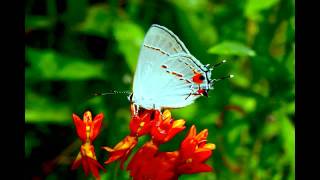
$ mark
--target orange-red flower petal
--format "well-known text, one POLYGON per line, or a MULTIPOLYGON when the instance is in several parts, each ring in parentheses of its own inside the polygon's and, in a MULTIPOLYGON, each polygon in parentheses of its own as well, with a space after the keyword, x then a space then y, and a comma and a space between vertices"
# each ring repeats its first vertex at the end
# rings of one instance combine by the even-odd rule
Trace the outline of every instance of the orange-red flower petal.
POLYGON ((72 165, 71 169, 73 170, 79 167, 79 166, 81 163, 85 174, 88 175, 90 171, 91 172, 95 178, 100 179, 99 173, 99 169, 105 170, 99 163, 96 159, 94 148, 93 146, 87 143, 83 145, 82 144, 80 151, 72 165))
POLYGON ((144 111, 140 113, 137 115, 133 115, 129 125, 130 129, 130 135, 139 137, 141 136, 149 133, 151 126, 151 121, 154 121, 154 119, 158 118, 160 114, 160 112, 159 111, 149 110, 144 110, 144 111))
POLYGON ((164 113, 152 122, 151 121, 152 125, 150 133, 154 142, 159 143, 164 143, 169 141, 178 133, 185 129, 185 121, 181 119, 179 120, 174 120, 171 118, 171 114, 170 111, 166 110, 165 109, 164 113))
POLYGON ((142 166, 143 168, 144 164, 151 160, 150 157, 153 157, 158 150, 158 147, 156 146, 151 142, 147 142, 140 148, 132 158, 127 167, 127 170, 129 170, 132 177, 137 177, 139 176, 139 172, 141 168, 142 166))
POLYGON ((72 115, 74 124, 75 124, 78 137, 80 138, 82 142, 85 142, 86 140, 86 126, 84 122, 75 114, 72 115))
POLYGON ((90 137, 91 143, 94 139, 95 141, 95 139, 99 133, 102 125, 102 121, 104 117, 102 113, 101 113, 97 115, 96 115, 94 119, 91 127, 90 137))
POLYGON ((138 151, 133 157, 130 162, 127 168, 130 172, 130 176, 135 180, 145 179, 160 180, 172 180, 177 178, 175 171, 175 162, 178 156, 178 152, 158 152, 158 147, 151 142, 146 142, 138 151))
POLYGON ((212 167, 210 167, 210 166, 206 164, 194 163, 187 163, 189 164, 184 164, 178 167, 177 172, 179 174, 191 174, 203 172, 208 172, 212 171, 212 167))
POLYGON ((126 160, 130 154, 133 148, 136 146, 137 142, 137 138, 134 136, 126 136, 123 140, 118 143, 114 148, 106 147, 101 147, 104 149, 109 152, 110 152, 109 158, 103 163, 108 164, 115 161, 120 159, 121 164, 120 165, 120 166, 123 170, 123 165, 126 160))
POLYGON ((204 164, 205 161, 211 156, 213 148, 214 149, 215 149, 215 145, 214 144, 206 143, 207 142, 208 130, 206 129, 197 134, 195 126, 193 125, 190 129, 187 135, 180 145, 180 151, 179 149, 180 155, 179 160, 177 164, 177 173, 180 174, 190 174, 194 173, 211 171, 213 169, 208 165, 204 164))
POLYGON ((83 116, 83 120, 82 120, 75 114, 73 114, 73 121, 76 127, 76 130, 79 137, 82 141, 84 143, 89 140, 91 142, 96 138, 100 131, 102 123, 103 118, 104 118, 102 113, 101 113, 96 116, 95 117, 93 121, 92 119, 92 115, 90 111, 86 111, 83 116))

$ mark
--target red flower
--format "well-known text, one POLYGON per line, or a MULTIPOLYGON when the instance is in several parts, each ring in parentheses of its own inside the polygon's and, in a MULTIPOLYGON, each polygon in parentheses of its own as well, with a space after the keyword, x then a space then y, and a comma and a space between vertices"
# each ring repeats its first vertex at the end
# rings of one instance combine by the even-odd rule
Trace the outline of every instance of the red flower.
MULTIPOLYGON (((101 147, 109 152, 109 158, 103 163, 108 164, 120 160, 122 170, 125 162, 135 146, 137 145, 138 138, 143 135, 150 134, 151 140, 143 145, 132 158, 128 165, 127 170, 130 171, 130 176, 135 180, 177 180, 180 175, 211 171, 213 169, 204 162, 212 155, 212 151, 216 146, 207 142, 208 130, 206 129, 197 134, 195 126, 193 125, 185 138, 182 142, 178 151, 170 152, 159 152, 159 145, 168 142, 177 134, 185 129, 185 121, 181 119, 175 121, 171 116, 170 111, 166 110, 162 113, 156 110, 146 110, 142 109, 135 114, 132 107, 132 117, 130 123, 130 135, 127 136, 113 148, 107 147, 101 147)), ((98 134, 102 123, 103 115, 99 114, 92 121, 91 114, 88 110, 84 115, 84 122, 77 116, 73 114, 73 118, 77 129, 77 133, 83 143, 80 152, 72 166, 72 170, 78 167, 82 164, 85 174, 92 172, 95 177, 99 178, 99 168, 103 169, 96 159, 94 148, 91 144, 98 134)))
POLYGON ((211 156, 212 152, 215 148, 215 144, 207 143, 208 130, 206 129, 202 131, 198 134, 196 134, 196 129, 194 125, 190 128, 190 129, 186 137, 182 142, 180 146, 180 151, 179 149, 180 154, 177 166, 177 173, 180 174, 189 174, 203 172, 207 172, 212 171, 212 168, 208 165, 204 164, 205 161, 211 156))
POLYGON ((175 179, 176 176, 174 172, 175 162, 178 156, 178 152, 158 152, 158 147, 151 142, 147 142, 133 157, 129 164, 127 168, 130 172, 130 174, 133 178, 133 180, 142 180, 146 179, 157 180, 162 180, 175 179))
MULTIPOLYGON (((159 143, 164 143, 170 140, 178 133, 185 129, 185 121, 181 119, 177 120, 173 120, 171 116, 171 114, 169 110, 165 110, 163 114, 156 117, 155 121, 152 122, 151 132, 150 133, 154 142, 159 143)), ((159 113, 156 114, 160 114, 158 111, 155 111, 159 113)))
MULTIPOLYGON (((142 122, 147 124, 148 127, 145 126, 140 129, 140 133, 143 128, 147 129, 140 134, 146 134, 149 132, 152 138, 152 141, 146 143, 133 157, 129 163, 127 170, 129 170, 132 177, 137 180, 146 179, 157 179, 170 180, 177 179, 182 174, 188 174, 211 171, 212 169, 209 165, 203 164, 211 155, 215 145, 207 143, 208 130, 206 129, 197 134, 194 124, 189 131, 186 137, 181 144, 179 151, 171 152, 159 152, 157 147, 161 144, 169 141, 178 133, 185 129, 185 120, 173 120, 170 111, 167 110, 161 115, 159 111, 146 110, 136 116, 141 121, 133 122, 131 124, 137 124, 142 122)), ((137 125, 135 129, 139 129, 137 125)))
MULTIPOLYGON (((189 131, 186 137, 181 144, 179 151, 169 152, 158 152, 158 145, 153 143, 153 141, 148 142, 134 155, 129 164, 127 168, 134 180, 142 180, 146 179, 157 180, 177 180, 180 175, 184 174, 188 174, 211 171, 213 169, 208 165, 203 163, 211 156, 211 152, 216 146, 213 144, 206 143, 208 134, 208 130, 206 129, 197 134, 194 124, 189 131)), ((168 118, 170 114, 164 113, 164 119, 168 118)))
POLYGON ((83 143, 87 141, 88 139, 91 142, 96 138, 99 133, 102 123, 103 118, 104 118, 102 113, 98 114, 92 121, 92 115, 90 111, 86 111, 83 116, 83 121, 75 114, 73 114, 73 120, 76 127, 77 133, 79 137, 82 141, 83 143))
POLYGON ((83 169, 86 175, 90 172, 98 179, 100 179, 99 173, 98 169, 101 168, 104 172, 105 170, 98 162, 95 154, 94 147, 88 143, 84 143, 86 144, 82 145, 79 153, 77 157, 73 163, 71 169, 73 170, 78 168, 81 163, 83 168, 83 169))
POLYGON ((123 170, 123 165, 126 160, 134 147, 136 146, 137 142, 137 138, 133 136, 126 136, 123 140, 118 143, 114 148, 106 147, 101 147, 104 149, 109 152, 110 152, 110 155, 108 160, 103 163, 108 164, 119 159, 121 160, 121 167, 123 170))
MULTIPOLYGON (((149 110, 141 110, 137 115, 133 115, 130 122, 129 126, 130 128, 130 135, 139 137, 141 136, 149 133, 151 126, 151 121, 153 121, 159 117, 160 113, 159 111, 149 110)), ((130 110, 133 111, 135 110, 130 110)), ((133 112, 131 113, 133 114, 133 112)))
POLYGON ((73 114, 73 120, 76 127, 76 130, 79 137, 82 141, 83 144, 81 146, 80 151, 72 165, 71 169, 73 170, 79 167, 80 164, 82 164, 83 169, 86 175, 90 172, 98 179, 100 179, 99 173, 98 169, 100 168, 105 171, 105 170, 98 162, 95 155, 94 146, 92 145, 92 141, 96 138, 99 133, 102 123, 103 118, 103 114, 98 114, 92 121, 92 115, 90 111, 86 111, 83 116, 83 122, 77 115, 73 114))

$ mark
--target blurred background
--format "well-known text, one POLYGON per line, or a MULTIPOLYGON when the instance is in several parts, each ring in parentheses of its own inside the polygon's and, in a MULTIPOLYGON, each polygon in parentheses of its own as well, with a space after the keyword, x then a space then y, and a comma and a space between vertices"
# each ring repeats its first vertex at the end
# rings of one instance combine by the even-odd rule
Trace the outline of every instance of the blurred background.
MULTIPOLYGON (((162 25, 170 29, 183 41, 190 52, 204 64, 215 64, 226 58, 228 62, 214 71, 212 77, 216 78, 234 73, 234 78, 217 83, 214 90, 210 91, 209 98, 202 97, 191 105, 181 109, 171 110, 175 119, 184 118, 188 129, 160 148, 164 151, 175 151, 193 123, 199 131, 206 128, 210 131, 208 141, 216 144, 217 148, 207 163, 214 167, 214 172, 191 175, 183 175, 180 179, 240 179, 267 180, 294 179, 295 147, 295 78, 294 74, 295 20, 294 0, 178 0, 174 1, 164 0, 149 1, 143 0, 121 1, 83 0, 27 0, 25 4, 25 36, 26 40, 25 53, 26 68, 25 75, 25 155, 27 162, 27 179, 92 179, 85 176, 81 168, 72 172, 69 167, 79 151, 81 143, 78 139, 72 120, 72 112, 82 117, 85 110, 91 110, 94 116, 102 111, 105 115, 102 131, 94 143, 99 163, 103 163, 107 158, 108 153, 100 149, 100 146, 113 146, 129 133, 130 110, 127 95, 92 96, 96 92, 123 91, 131 91, 133 77, 140 47, 146 32, 153 22, 162 25)), ((105 166, 107 173, 101 174, 103 179, 129 179, 128 173, 120 169, 118 162, 105 166)), ((148 140, 148 136, 140 139, 138 147, 148 140)))

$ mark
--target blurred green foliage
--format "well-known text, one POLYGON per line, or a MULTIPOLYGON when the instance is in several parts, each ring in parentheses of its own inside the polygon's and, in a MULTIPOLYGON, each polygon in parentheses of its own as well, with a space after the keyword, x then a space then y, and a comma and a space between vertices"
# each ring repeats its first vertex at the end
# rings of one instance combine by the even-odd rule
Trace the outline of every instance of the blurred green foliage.
MULTIPOLYGON (((186 119, 188 130, 193 123, 199 131, 205 128, 209 129, 209 142, 216 144, 217 148, 207 163, 214 167, 214 172, 191 175, 183 175, 181 179, 291 179, 295 178, 295 89, 294 55, 295 37, 295 5, 293 0, 200 0, 152 1, 134 0, 130 1, 120 0, 101 1, 75 0, 64 1, 60 0, 27 0, 25 8, 26 63, 25 80, 25 124, 26 128, 25 141, 25 155, 28 162, 27 177, 45 179, 87 179, 82 170, 70 171, 70 164, 77 154, 80 146, 71 117, 72 113, 80 115, 89 108, 94 115, 100 112, 105 114, 102 132, 94 143, 99 162, 106 160, 108 154, 98 147, 103 146, 113 146, 129 132, 128 124, 130 119, 129 104, 126 95, 117 95, 93 97, 94 92, 123 91, 131 90, 133 77, 140 47, 146 32, 152 23, 156 23, 167 27, 177 34, 192 54, 204 64, 213 64, 227 58, 227 63, 214 71, 212 77, 217 78, 230 73, 236 76, 232 79, 219 82, 209 94, 210 98, 200 98, 193 104, 185 108, 172 110, 174 117, 186 119)), ((102 179, 128 179, 128 173, 119 169, 119 163, 106 166, 107 172, 102 179)), ((161 148, 165 150, 175 150, 186 132, 183 132, 161 148)), ((141 146, 146 138, 138 142, 141 146)))

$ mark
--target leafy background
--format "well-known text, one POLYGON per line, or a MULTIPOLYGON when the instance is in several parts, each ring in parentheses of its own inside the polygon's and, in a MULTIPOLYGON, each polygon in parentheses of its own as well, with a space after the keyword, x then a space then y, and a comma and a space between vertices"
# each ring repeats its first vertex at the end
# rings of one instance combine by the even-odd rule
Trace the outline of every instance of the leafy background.
MULTIPOLYGON (((146 32, 152 23, 157 23, 167 27, 177 34, 194 56, 201 60, 203 64, 213 64, 227 58, 228 63, 213 71, 214 79, 230 73, 236 75, 233 79, 222 81, 217 84, 214 90, 209 93, 209 98, 200 98, 193 104, 185 108, 172 110, 174 117, 186 119, 188 130, 192 124, 196 124, 198 130, 209 129, 209 142, 215 143, 217 148, 207 163, 214 167, 214 172, 182 176, 181 179, 294 179, 295 157, 295 94, 294 85, 295 7, 294 0, 194 0, 158 1, 135 0, 130 1, 72 0, 27 0, 25 6, 26 67, 25 74, 25 155, 27 162, 27 179, 87 179, 82 170, 70 171, 70 164, 79 152, 80 142, 77 138, 71 115, 75 113, 81 116, 85 110, 90 109, 94 115, 100 112, 105 114, 102 132, 94 143, 99 162, 103 163, 107 158, 107 152, 100 150, 100 146, 113 146, 129 132, 128 124, 130 119, 129 102, 125 95, 117 95, 93 97, 94 93, 114 90, 125 91, 131 90, 133 77, 140 47, 146 32)), ((102 179, 129 179, 128 173, 119 169, 119 163, 106 166, 107 173, 102 175, 102 179)), ((162 150, 175 150, 187 132, 183 132, 162 147, 162 150)), ((140 146, 148 137, 140 140, 140 146)))

